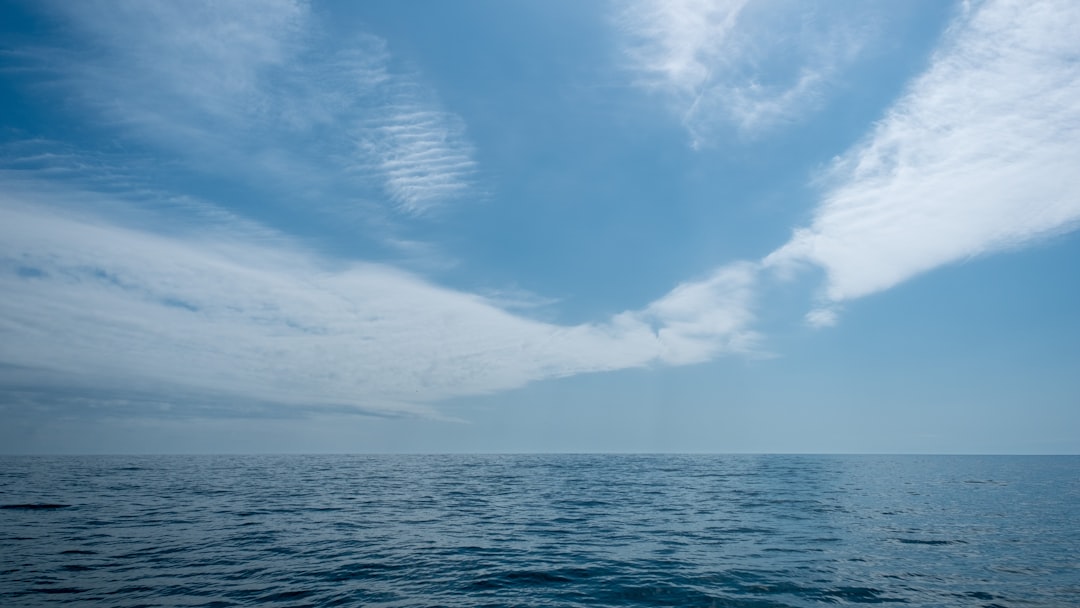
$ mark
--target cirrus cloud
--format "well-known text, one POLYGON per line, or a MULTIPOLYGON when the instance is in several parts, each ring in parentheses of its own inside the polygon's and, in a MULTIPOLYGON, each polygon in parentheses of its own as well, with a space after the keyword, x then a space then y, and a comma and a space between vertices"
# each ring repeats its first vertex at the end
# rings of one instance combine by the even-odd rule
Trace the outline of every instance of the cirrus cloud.
POLYGON ((1080 7, 1069 1, 1037 2, 996 1, 977 4, 953 24, 927 71, 915 80, 864 141, 836 160, 823 180, 829 184, 810 225, 796 230, 790 241, 765 259, 765 266, 780 268, 812 263, 827 272, 821 308, 807 318, 814 325, 832 325, 837 304, 890 288, 928 270, 990 253, 1016 248, 1077 227, 1080 215, 1080 85, 1080 7))
POLYGON ((801 119, 819 107, 841 72, 855 61, 875 20, 863 7, 840 6, 836 3, 732 0, 638 0, 624 4, 618 19, 625 37, 624 52, 640 86, 659 93, 679 116, 695 147, 707 144, 731 125, 742 137, 753 137, 801 119))
POLYGON ((477 168, 462 119, 444 108, 417 70, 397 65, 385 39, 362 31, 331 42, 324 34, 325 27, 306 1, 294 0, 177 3, 157 0, 106 2, 82 2, 49 2, 46 7, 70 25, 66 46, 24 50, 29 65, 53 73, 79 103, 110 127, 119 127, 126 136, 166 151, 199 171, 286 194, 291 204, 320 208, 338 217, 356 215, 357 200, 389 201, 391 209, 412 218, 473 194, 477 168))
POLYGON ((10 183, 0 204, 0 287, 7 296, 0 301, 0 359, 6 387, 35 387, 46 401, 62 390, 84 389, 120 395, 129 401, 141 394, 153 394, 155 402, 168 401, 171 394, 225 403, 234 399, 303 409, 337 407, 381 415, 431 414, 425 404, 453 396, 481 394, 518 387, 540 379, 660 364, 686 364, 753 348, 754 334, 749 328, 756 273, 752 265, 732 265, 699 282, 684 284, 643 310, 625 312, 601 322, 567 326, 538 321, 508 311, 489 298, 443 287, 387 265, 322 258, 280 237, 268 242, 197 229, 174 230, 168 235, 81 211, 61 199, 85 200, 92 195, 49 188, 35 191, 24 183, 19 194, 10 183))

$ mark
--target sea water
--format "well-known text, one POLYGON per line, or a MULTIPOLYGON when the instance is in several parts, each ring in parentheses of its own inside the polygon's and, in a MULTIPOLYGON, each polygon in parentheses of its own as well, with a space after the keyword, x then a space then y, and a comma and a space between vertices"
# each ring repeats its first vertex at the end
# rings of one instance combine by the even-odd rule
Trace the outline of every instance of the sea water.
POLYGON ((1080 457, 631 455, 2 457, 0 461, 0 602, 1 606, 652 606, 787 607, 891 603, 918 606, 1045 607, 1080 606, 1080 457))

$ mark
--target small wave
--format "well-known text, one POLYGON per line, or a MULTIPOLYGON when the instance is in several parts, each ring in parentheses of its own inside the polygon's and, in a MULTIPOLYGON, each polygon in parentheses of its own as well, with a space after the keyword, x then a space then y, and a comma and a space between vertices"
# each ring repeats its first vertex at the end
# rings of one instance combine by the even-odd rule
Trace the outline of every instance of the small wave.
POLYGON ((35 592, 49 594, 72 594, 83 593, 87 591, 87 589, 72 587, 44 587, 35 589, 35 592))
POLYGON ((505 579, 519 583, 528 584, 546 584, 571 582, 570 578, 558 574, 541 571, 515 571, 504 574, 505 579))
POLYGON ((709 527, 706 531, 713 533, 736 536, 745 535, 771 535, 776 533, 776 529, 759 527, 709 527))
POLYGON ((964 544, 964 541, 960 540, 921 539, 903 538, 897 538, 896 540, 901 543, 908 544, 933 545, 934 546, 956 544, 964 544))
POLYGON ((1003 596, 993 594, 981 591, 973 591, 964 593, 954 594, 955 596, 990 601, 988 600, 1005 599, 1003 596))
POLYGON ((538 570, 514 570, 503 572, 493 576, 472 581, 467 585, 468 589, 479 591, 503 588, 518 588, 524 586, 547 586, 573 582, 573 578, 560 573, 538 570))
POLYGON ((283 591, 269 594, 259 598, 259 602, 280 602, 300 599, 312 594, 312 590, 295 590, 293 591, 283 591))
POLYGON ((360 562, 342 566, 324 575, 323 578, 328 581, 337 582, 362 579, 375 577, 385 572, 398 570, 398 566, 391 564, 379 562, 360 562))
POLYGON ((20 503, 16 504, 8 504, 0 505, 0 509, 25 510, 46 510, 66 508, 72 506, 67 504, 53 503, 20 503))
POLYGON ((906 603, 907 600, 900 598, 893 598, 886 596, 882 590, 864 587, 841 587, 829 590, 820 593, 825 598, 834 599, 846 602, 857 603, 884 603, 891 602, 906 603))

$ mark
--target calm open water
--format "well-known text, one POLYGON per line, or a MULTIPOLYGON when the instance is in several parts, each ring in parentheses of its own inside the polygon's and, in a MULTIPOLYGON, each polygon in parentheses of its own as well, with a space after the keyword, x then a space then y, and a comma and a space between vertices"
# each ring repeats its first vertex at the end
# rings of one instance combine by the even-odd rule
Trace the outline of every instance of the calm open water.
POLYGON ((25 606, 671 606, 768 607, 892 603, 920 606, 1044 607, 1080 606, 1080 457, 489 455, 481 456, 254 456, 0 457, 0 569, 0 606, 25 606), (27 508, 47 503, 70 507, 27 508))

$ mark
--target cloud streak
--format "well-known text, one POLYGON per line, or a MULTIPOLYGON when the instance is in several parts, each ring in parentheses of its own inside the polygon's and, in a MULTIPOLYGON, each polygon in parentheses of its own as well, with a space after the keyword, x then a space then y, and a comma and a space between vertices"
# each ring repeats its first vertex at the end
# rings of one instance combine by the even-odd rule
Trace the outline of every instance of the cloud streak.
POLYGON ((821 308, 807 318, 816 325, 835 323, 835 309, 840 303, 887 289, 928 270, 978 256, 1015 248, 1075 228, 1080 220, 1080 52, 1080 7, 1070 2, 1006 2, 981 3, 953 25, 927 71, 916 80, 862 143, 835 161, 824 180, 828 185, 810 226, 796 230, 790 242, 766 258, 765 265, 781 269, 811 263, 827 272, 821 308))
POLYGON ((329 260, 280 241, 269 245, 192 229, 167 235, 44 202, 42 198, 75 198, 52 189, 38 194, 7 195, 0 206, 0 287, 6 295, 0 303, 0 360, 7 387, 36 386, 45 402, 58 391, 78 389, 117 394, 128 402, 150 393, 158 403, 172 396, 224 403, 236 400, 305 409, 342 408, 382 415, 431 415, 425 404, 450 397, 511 389, 539 379, 652 365, 691 363, 753 347, 754 333, 748 329, 756 272, 747 264, 722 269, 702 282, 684 285, 642 310, 624 312, 604 322, 567 326, 541 322, 506 311, 487 298, 434 285, 416 276, 384 265, 329 260))

